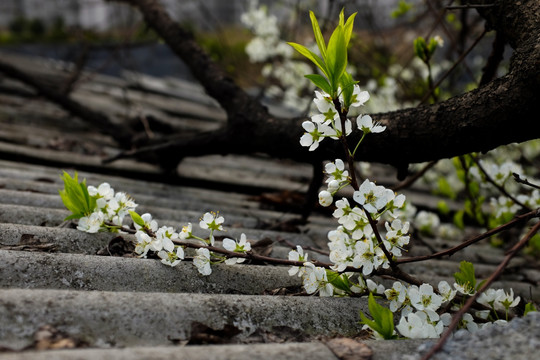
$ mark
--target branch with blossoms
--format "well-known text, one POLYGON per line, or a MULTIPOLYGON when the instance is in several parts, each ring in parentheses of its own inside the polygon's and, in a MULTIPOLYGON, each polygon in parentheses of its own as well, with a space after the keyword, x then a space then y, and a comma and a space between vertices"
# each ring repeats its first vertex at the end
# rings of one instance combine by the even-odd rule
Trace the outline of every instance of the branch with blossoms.
MULTIPOLYGON (((391 274, 403 274, 398 266, 403 249, 409 242, 409 223, 401 220, 406 204, 404 195, 397 195, 392 190, 379 186, 367 179, 359 185, 356 178, 354 156, 367 135, 384 132, 386 127, 373 122, 369 115, 361 115, 356 118, 356 124, 362 135, 356 145, 350 146, 347 136, 352 133, 352 121, 347 117, 350 107, 361 107, 369 98, 369 94, 361 89, 347 72, 347 49, 355 13, 345 21, 342 11, 338 25, 326 45, 315 16, 311 11, 310 16, 316 41, 319 51, 319 56, 302 45, 290 43, 298 52, 316 65, 322 74, 305 75, 322 91, 316 91, 314 101, 318 112, 301 125, 306 131, 299 141, 312 152, 327 138, 337 140, 342 144, 344 158, 325 165, 328 188, 319 193, 319 201, 322 206, 331 206, 338 191, 349 185, 354 189, 352 206, 346 197, 335 201, 336 209, 333 214, 340 225, 328 233, 331 260, 335 265, 319 276, 317 289, 320 295, 343 295, 347 293, 347 274, 343 272, 349 267, 361 269, 364 276, 372 275, 380 269, 385 269, 391 274), (384 238, 377 224, 384 221, 386 232, 384 238)), ((402 336, 413 338, 437 338, 450 323, 451 315, 445 311, 452 308, 452 303, 457 292, 466 297, 476 293, 476 281, 473 264, 463 262, 455 277, 454 290, 447 282, 441 281, 436 291, 427 283, 418 284, 413 277, 407 286, 400 282, 395 282, 391 289, 384 289, 383 285, 377 284, 374 292, 385 295, 390 302, 390 309, 383 310, 370 295, 369 304, 372 320, 361 314, 363 327, 372 331, 375 337, 392 339, 397 336, 392 325, 391 314, 400 311, 402 316, 396 328, 402 336)), ((493 299, 484 301, 483 305, 490 305, 493 312, 505 308, 507 315, 510 308, 516 306, 520 299, 497 289, 493 299)), ((473 331, 479 328, 469 312, 462 320, 461 326, 473 331)), ((305 263, 303 272, 313 272, 313 266, 304 258, 305 263)), ((490 310, 488 314, 484 313, 482 319, 487 322, 490 310)))
MULTIPOLYGON (((361 313, 362 324, 376 337, 393 338, 399 336, 411 338, 438 338, 450 322, 451 316, 448 311, 462 304, 460 300, 479 293, 472 263, 462 262, 459 271, 454 274, 455 282, 453 286, 442 280, 436 288, 403 272, 399 267, 401 254, 410 241, 409 222, 405 220, 408 205, 404 196, 366 179, 360 185, 356 179, 354 157, 366 137, 384 132, 387 128, 375 122, 369 115, 363 114, 356 118, 356 125, 362 136, 351 146, 348 136, 352 133, 353 121, 347 117, 350 108, 361 108, 370 96, 358 86, 347 71, 347 48, 351 36, 355 13, 346 20, 342 11, 337 26, 326 45, 314 13, 309 14, 320 56, 302 45, 290 43, 291 46, 314 63, 321 73, 306 75, 320 90, 315 92, 314 103, 318 112, 302 124, 305 132, 300 138, 300 144, 313 151, 326 139, 339 141, 343 149, 343 157, 325 165, 327 188, 319 193, 319 201, 322 206, 336 205, 333 214, 339 225, 328 233, 330 264, 310 260, 308 255, 300 246, 289 252, 288 260, 271 258, 253 253, 245 233, 238 239, 225 238, 222 243, 223 249, 216 246, 214 232, 223 231, 224 217, 216 213, 206 213, 199 221, 199 227, 210 233, 204 238, 194 234, 192 224, 188 223, 178 232, 172 227, 160 227, 150 214, 139 215, 134 211, 137 205, 126 193, 116 193, 106 182, 95 188, 64 174, 65 187, 61 194, 64 203, 71 212, 70 219, 79 219, 77 229, 88 232, 107 231, 125 231, 134 233, 136 240, 135 252, 142 258, 154 252, 165 265, 174 266, 186 259, 185 248, 196 248, 192 260, 200 274, 207 276, 213 272, 212 264, 221 263, 232 265, 243 263, 247 259, 290 266, 289 275, 301 277, 306 293, 324 296, 368 296, 372 320, 361 313), (369 278, 375 275, 384 275, 398 280, 389 289, 369 278), (352 203, 346 197, 333 201, 338 192, 348 186, 353 187, 352 203), (376 304, 373 294, 387 298, 390 308, 376 304), (135 229, 127 228, 123 223, 129 213, 135 229), (393 318, 395 313, 400 313, 399 323, 394 327, 393 318)), ((497 314, 504 309, 507 316, 520 301, 520 297, 514 298, 513 291, 493 290, 477 300, 488 312, 474 314, 484 322, 497 321, 497 314)), ((471 313, 466 313, 459 326, 474 331, 480 327, 471 313)))

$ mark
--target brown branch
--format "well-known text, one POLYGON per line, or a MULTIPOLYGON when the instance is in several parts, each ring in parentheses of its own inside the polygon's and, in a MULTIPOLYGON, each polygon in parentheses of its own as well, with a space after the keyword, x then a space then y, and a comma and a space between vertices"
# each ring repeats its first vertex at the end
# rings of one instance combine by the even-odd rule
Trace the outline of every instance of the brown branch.
POLYGON ((525 178, 521 178, 521 177, 519 174, 515 173, 513 173, 514 180, 519 183, 532 187, 536 189, 540 189, 540 186, 537 185, 530 182, 525 178))
POLYGON ((470 309, 482 292, 486 290, 502 273, 510 261, 516 254, 520 250, 526 245, 532 236, 540 230, 540 222, 535 224, 527 234, 511 249, 507 253, 505 257, 497 268, 474 295, 470 297, 461 309, 456 313, 455 313, 449 326, 435 346, 421 359, 424 360, 428 360, 437 352, 442 349, 443 346, 458 324, 464 314, 470 309))
POLYGON ((497 31, 492 46, 492 51, 487 59, 486 64, 482 69, 483 73, 480 82, 480 87, 486 84, 490 81, 495 78, 497 71, 498 66, 502 60, 505 48, 506 42, 501 32, 497 31))
MULTIPOLYGON (((536 46, 540 37, 540 21, 536 18, 540 10, 540 5, 533 0, 525 1, 527 5, 517 6, 513 0, 500 0, 496 6, 481 10, 490 27, 502 32, 515 50, 510 73, 470 92, 433 105, 373 115, 374 120, 380 122, 387 127, 385 132, 366 139, 355 155, 356 160, 390 164, 402 169, 409 163, 426 162, 473 152, 484 152, 504 144, 534 139, 540 131, 537 115, 540 111, 540 99, 538 71, 540 66, 536 60, 540 57, 540 47, 536 46), (508 119, 512 119, 512 126, 508 126, 508 119)), ((310 152, 299 146, 298 140, 303 133, 301 123, 304 119, 280 119, 270 116, 266 110, 252 99, 216 66, 194 41, 192 36, 172 20, 156 0, 108 0, 130 4, 138 8, 144 16, 146 21, 190 68, 209 94, 223 106, 228 115, 228 124, 214 132, 200 134, 191 138, 185 137, 160 145, 141 149, 142 153, 152 153, 159 159, 172 164, 187 156, 199 156, 209 154, 243 154, 259 152, 278 158, 285 158, 305 162, 334 159, 342 153, 341 143, 325 139, 316 151, 310 152)), ((353 144, 360 139, 361 131, 355 130, 348 140, 353 144)), ((119 154, 119 157, 139 156, 139 152, 119 154)))
POLYGON ((435 84, 436 85, 430 85, 430 88, 428 92, 421 100, 419 104, 424 104, 439 86, 452 72, 465 58, 477 45, 484 36, 488 30, 484 30, 476 39, 470 47, 464 52, 460 56, 454 63, 451 68, 447 70, 435 84))
POLYGON ((396 260, 397 264, 409 263, 422 261, 439 258, 444 256, 448 256, 452 255, 458 251, 471 245, 477 242, 490 237, 496 234, 506 230, 526 221, 530 220, 532 218, 540 216, 539 210, 534 210, 522 215, 518 215, 513 219, 505 224, 499 226, 480 235, 465 241, 458 245, 443 251, 429 255, 420 256, 401 259, 396 260))
POLYGON ((69 77, 62 86, 60 92, 66 96, 68 96, 73 90, 75 85, 80 78, 82 74, 87 61, 89 56, 90 49, 90 45, 87 43, 85 43, 78 56, 75 62, 75 68, 72 72, 69 77))
POLYGON ((514 196, 507 192, 505 188, 497 183, 495 181, 487 172, 484 168, 480 163, 476 156, 472 155, 471 156, 471 157, 477 166, 484 176, 487 182, 491 184, 500 192, 522 208, 523 209, 527 211, 531 211, 531 209, 526 205, 522 202, 520 201, 514 196))
POLYGON ((44 85, 33 77, 11 65, 0 60, 0 72, 6 76, 19 81, 34 88, 38 94, 44 97, 50 101, 58 105, 71 114, 80 118, 92 125, 98 128, 103 132, 111 136, 122 145, 127 147, 131 143, 132 133, 128 127, 124 127, 111 122, 107 116, 99 112, 93 110, 85 106, 65 95, 44 85))
POLYGON ((478 8, 489 8, 495 6, 494 4, 466 4, 464 5, 448 6, 444 9, 451 10, 465 9, 478 8))
POLYGON ((415 182, 419 179, 430 169, 437 164, 436 160, 428 162, 422 169, 421 169, 409 178, 399 183, 392 188, 392 190, 396 192, 409 187, 415 182))

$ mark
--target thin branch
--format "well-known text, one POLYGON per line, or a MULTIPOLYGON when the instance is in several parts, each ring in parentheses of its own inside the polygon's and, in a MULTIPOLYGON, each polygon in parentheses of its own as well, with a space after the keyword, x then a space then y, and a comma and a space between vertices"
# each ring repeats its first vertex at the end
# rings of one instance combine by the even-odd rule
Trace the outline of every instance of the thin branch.
POLYGON ((521 178, 521 177, 519 174, 515 173, 513 173, 514 180, 519 183, 532 187, 536 189, 540 189, 540 186, 537 185, 530 182, 525 178, 521 178))
POLYGON ((483 72, 480 82, 479 86, 482 86, 486 84, 490 81, 496 77, 497 69, 503 58, 506 42, 503 35, 500 31, 497 31, 492 46, 492 50, 487 60, 485 65, 482 70, 483 72))
POLYGON ((444 73, 443 75, 435 84, 430 90, 422 99, 419 104, 419 105, 424 103, 428 100, 431 95, 439 86, 448 76, 464 59, 476 46, 488 31, 485 28, 481 34, 466 51, 461 54, 459 58, 455 61, 451 68, 444 73))
POLYGON ((435 346, 421 359, 424 360, 428 360, 437 352, 442 349, 443 346, 458 324, 464 314, 470 309, 482 292, 488 288, 503 272, 510 261, 516 254, 520 250, 525 246, 528 242, 540 229, 540 222, 537 222, 531 229, 513 248, 509 250, 503 260, 497 268, 474 295, 470 297, 462 308, 456 313, 455 313, 449 326, 435 346))
POLYGON ((105 115, 89 108, 74 100, 60 92, 46 86, 37 80, 32 76, 7 63, 0 61, 0 72, 9 77, 32 87, 42 96, 61 107, 69 113, 82 119, 93 126, 99 128, 102 132, 111 136, 122 145, 127 146, 131 143, 133 133, 130 128, 124 126, 120 126, 114 123, 105 115))
MULTIPOLYGON (((210 251, 224 255, 228 257, 237 257, 249 259, 262 262, 265 262, 277 265, 300 266, 304 266, 304 262, 277 258, 259 255, 251 251, 244 253, 240 253, 229 251, 225 249, 213 246, 204 245, 200 243, 173 240, 174 243, 178 245, 196 249, 201 248, 206 248, 210 251)), ((398 268, 393 269, 378 269, 373 271, 370 275, 387 276, 402 280, 410 284, 413 284, 418 286, 424 283, 424 282, 404 272, 398 268)), ((316 261, 311 261, 314 265, 328 269, 332 268, 335 264, 326 263, 315 260, 316 261)), ((130 234, 135 234, 137 230, 124 226, 122 226, 120 230, 130 234)), ((349 266, 342 272, 362 272, 362 269, 349 266)), ((146 230, 149 235, 155 237, 155 234, 148 230, 146 230)), ((108 222, 107 225, 118 228, 118 226, 108 222)))
POLYGON ((448 256, 452 255, 458 251, 471 245, 479 241, 487 238, 501 232, 513 227, 520 223, 527 221, 535 217, 539 217, 540 215, 539 210, 533 210, 528 213, 521 215, 516 216, 515 218, 505 224, 499 226, 480 235, 467 240, 456 246, 446 250, 436 253, 429 255, 400 259, 396 260, 396 263, 400 264, 416 262, 448 256))
POLYGON ((448 6, 444 8, 447 10, 456 10, 463 9, 482 8, 489 8, 495 6, 495 4, 464 4, 466 5, 462 5, 448 6))
POLYGON ((434 160, 426 164, 423 168, 407 179, 399 183, 392 188, 392 190, 396 192, 409 187, 415 182, 419 179, 430 169, 437 164, 438 160, 434 160))
POLYGON ((480 163, 480 162, 476 157, 471 155, 471 157, 479 169, 483 174, 486 180, 487 181, 495 187, 497 188, 497 190, 527 211, 531 211, 532 209, 520 201, 515 197, 506 191, 506 189, 502 186, 496 183, 492 177, 491 177, 480 163))

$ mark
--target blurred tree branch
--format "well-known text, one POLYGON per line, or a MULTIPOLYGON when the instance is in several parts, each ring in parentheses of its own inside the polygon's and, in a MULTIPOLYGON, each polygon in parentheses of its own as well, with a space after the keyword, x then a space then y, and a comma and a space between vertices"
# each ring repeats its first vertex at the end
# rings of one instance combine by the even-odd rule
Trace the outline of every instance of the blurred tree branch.
MULTIPOLYGON (((515 51, 512 59, 510 72, 501 78, 493 80, 480 88, 437 104, 373 115, 373 119, 387 125, 387 131, 375 137, 368 138, 357 154, 357 159, 391 164, 401 168, 410 163, 429 161, 472 152, 488 151, 500 145, 537 138, 540 127, 538 120, 539 109, 540 5, 537 1, 530 0, 517 3, 511 0, 501 0, 488 7, 483 7, 478 10, 486 20, 487 29, 494 29, 503 34, 515 51)), ((253 100, 216 66, 197 44, 192 35, 171 19, 157 0, 107 0, 132 5, 142 13, 147 24, 155 30, 171 48, 188 66, 210 95, 218 101, 228 114, 228 122, 225 127, 216 131, 180 139, 164 144, 121 155, 130 156, 156 152, 173 162, 185 156, 195 156, 213 153, 241 153, 262 152, 277 157, 284 157, 311 162, 335 158, 342 150, 330 141, 323 142, 319 150, 311 153, 300 147, 298 141, 303 131, 300 125, 303 119, 290 120, 272 117, 262 106, 253 100)), ((359 135, 357 131, 351 140, 353 144, 359 135)))
MULTIPOLYGON (((494 6, 477 8, 478 12, 486 19, 486 29, 498 31, 514 50, 509 73, 472 91, 436 104, 373 115, 374 120, 387 125, 387 130, 375 137, 368 137, 355 156, 359 160, 393 164, 404 174, 409 163, 426 162, 473 152, 488 151, 500 145, 537 138, 540 131, 538 116, 540 108, 540 2, 533 0, 525 0, 517 3, 512 0, 483 1, 494 6)), ((298 144, 303 131, 300 123, 306 119, 282 119, 271 116, 265 107, 249 96, 211 60, 196 42, 193 35, 172 19, 157 0, 107 0, 127 4, 139 9, 146 22, 189 67, 193 75, 202 85, 210 96, 216 99, 228 115, 228 122, 218 130, 189 135, 177 134, 173 140, 165 140, 119 154, 116 158, 131 157, 157 162, 166 168, 173 168, 183 157, 213 154, 246 154, 259 152, 274 157, 314 163, 340 156, 342 150, 338 142, 326 141, 314 152, 309 152, 298 144)), ((47 88, 14 67, 0 62, 0 72, 29 84, 45 97, 100 128, 103 132, 111 135, 128 150, 133 143, 133 130, 115 124, 105 115, 87 108, 58 92, 47 88)), ((358 140, 361 132, 357 131, 351 135, 351 144, 358 140)))

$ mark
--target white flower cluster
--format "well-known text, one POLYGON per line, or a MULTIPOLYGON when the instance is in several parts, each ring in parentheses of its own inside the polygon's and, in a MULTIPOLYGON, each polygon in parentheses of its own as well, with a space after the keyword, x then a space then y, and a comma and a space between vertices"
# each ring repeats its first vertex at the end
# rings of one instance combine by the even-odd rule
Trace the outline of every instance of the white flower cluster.
MULTIPOLYGON (((338 295, 342 296, 347 294, 344 291, 334 286, 329 282, 326 268, 315 266, 312 262, 308 261, 309 254, 304 252, 301 246, 297 246, 297 250, 290 250, 288 258, 289 260, 303 262, 303 266, 294 266, 289 269, 289 275, 294 276, 296 275, 302 278, 304 288, 308 294, 313 294, 318 291, 320 296, 324 297, 338 295)), ((340 276, 346 277, 350 287, 351 292, 356 293, 360 293, 366 291, 377 291, 377 285, 373 281, 368 279, 366 283, 363 278, 354 273, 345 273, 340 276), (352 278, 357 276, 357 281, 353 283, 352 278)))
MULTIPOLYGON (((144 225, 134 224, 137 231, 136 234, 137 243, 134 251, 142 257, 146 257, 149 250, 150 251, 156 252, 162 263, 173 267, 180 263, 184 258, 184 248, 180 245, 175 245, 174 240, 196 239, 204 245, 196 250, 196 254, 193 258, 193 263, 202 275, 209 275, 213 272, 211 267, 213 254, 209 250, 206 245, 214 246, 215 240, 213 235, 215 231, 223 231, 224 217, 215 212, 206 212, 200 220, 199 227, 210 232, 208 241, 193 234, 193 225, 189 223, 178 232, 173 228, 165 226, 158 228, 158 224, 149 213, 141 215, 144 225)), ((223 246, 226 250, 237 253, 245 253, 251 250, 251 244, 248 242, 245 234, 241 234, 240 241, 227 238, 223 239, 223 246)), ((241 257, 223 257, 219 262, 224 262, 229 265, 245 262, 245 258, 241 257)))
POLYGON ((184 251, 182 247, 174 244, 174 240, 181 238, 181 235, 172 227, 163 226, 158 228, 158 224, 148 212, 140 216, 144 221, 144 225, 142 226, 135 223, 134 225, 137 231, 135 234, 137 241, 135 251, 140 257, 147 257, 148 251, 152 251, 156 252, 162 263, 173 267, 179 264, 184 258, 184 251))
POLYGON ((252 0, 248 11, 241 15, 241 22, 252 31, 255 36, 247 45, 245 50, 251 62, 256 63, 266 63, 262 70, 262 75, 266 78, 277 81, 278 85, 272 85, 266 90, 266 95, 270 97, 282 99, 285 105, 295 109, 303 108, 307 105, 307 101, 303 99, 301 94, 306 90, 312 88, 311 82, 302 75, 311 72, 310 66, 302 61, 293 60, 294 51, 286 42, 281 40, 277 17, 273 15, 268 14, 266 7, 258 5, 258 1, 252 0))
MULTIPOLYGON (((479 163, 485 171, 488 176, 497 184, 500 186, 504 186, 508 179, 512 178, 512 173, 523 173, 522 167, 518 164, 512 161, 508 160, 499 165, 491 161, 479 160, 479 163)), ((475 166, 470 169, 471 174, 475 179, 481 183, 484 183, 484 178, 480 171, 478 167, 475 166)))
POLYGON ((96 199, 96 206, 94 210, 90 215, 80 218, 78 224, 77 229, 89 233, 95 233, 99 231, 109 231, 110 228, 122 226, 124 218, 131 211, 135 209, 137 205, 130 196, 123 192, 119 192, 115 193, 114 189, 107 183, 103 183, 97 187, 91 186, 87 186, 88 194, 96 199))
MULTIPOLYGON (((396 328, 402 336, 409 338, 438 338, 451 321, 451 315, 447 313, 441 313, 441 309, 445 308, 454 298, 458 292, 466 296, 474 294, 474 290, 458 284, 454 283, 452 288, 445 280, 438 283, 438 292, 435 292, 432 286, 428 284, 423 284, 419 287, 414 285, 407 287, 400 282, 394 282, 392 288, 384 290, 384 294, 390 302, 389 309, 393 312, 400 311, 401 318, 396 328)), ((509 309, 518 305, 520 297, 514 298, 513 289, 508 293, 501 289, 488 289, 478 297, 477 302, 495 311, 500 311, 508 313, 509 309)), ((493 324, 488 320, 491 310, 482 310, 475 313, 476 317, 487 321, 480 324, 476 323, 473 316, 467 312, 463 317, 459 326, 473 332, 485 326, 493 324)), ((505 322, 497 319, 496 323, 505 322)))
MULTIPOLYGON (((352 206, 345 197, 335 202, 336 210, 332 213, 340 225, 336 230, 330 231, 328 235, 330 254, 330 259, 334 265, 333 269, 339 272, 344 271, 347 267, 362 268, 363 275, 368 275, 380 267, 388 268, 389 264, 385 254, 378 243, 373 229, 364 211, 368 212, 373 219, 377 221, 385 211, 391 218, 396 210, 404 206, 405 200, 405 195, 395 195, 392 191, 367 180, 365 180, 357 191, 353 193, 353 198, 359 206, 352 206)), ((402 248, 409 243, 409 223, 395 218, 390 222, 385 221, 386 234, 383 242, 385 247, 392 256, 401 256, 402 248)))
MULTIPOLYGON (((342 129, 342 124, 340 116, 330 95, 322 91, 315 91, 315 97, 313 101, 319 112, 311 117, 311 121, 306 121, 302 123, 305 132, 299 141, 302 146, 309 147, 309 151, 313 151, 318 148, 320 142, 329 137, 336 140, 343 134, 347 137, 352 131, 352 122, 348 118, 345 122, 345 129, 342 129)), ((375 123, 369 115, 359 115, 356 120, 357 126, 364 134, 373 133, 380 133, 387 128, 375 123)), ((353 108, 361 107, 370 97, 368 91, 362 91, 358 85, 354 85, 353 96, 353 100, 350 106, 353 108)), ((340 100, 343 105, 342 99, 340 100)))

